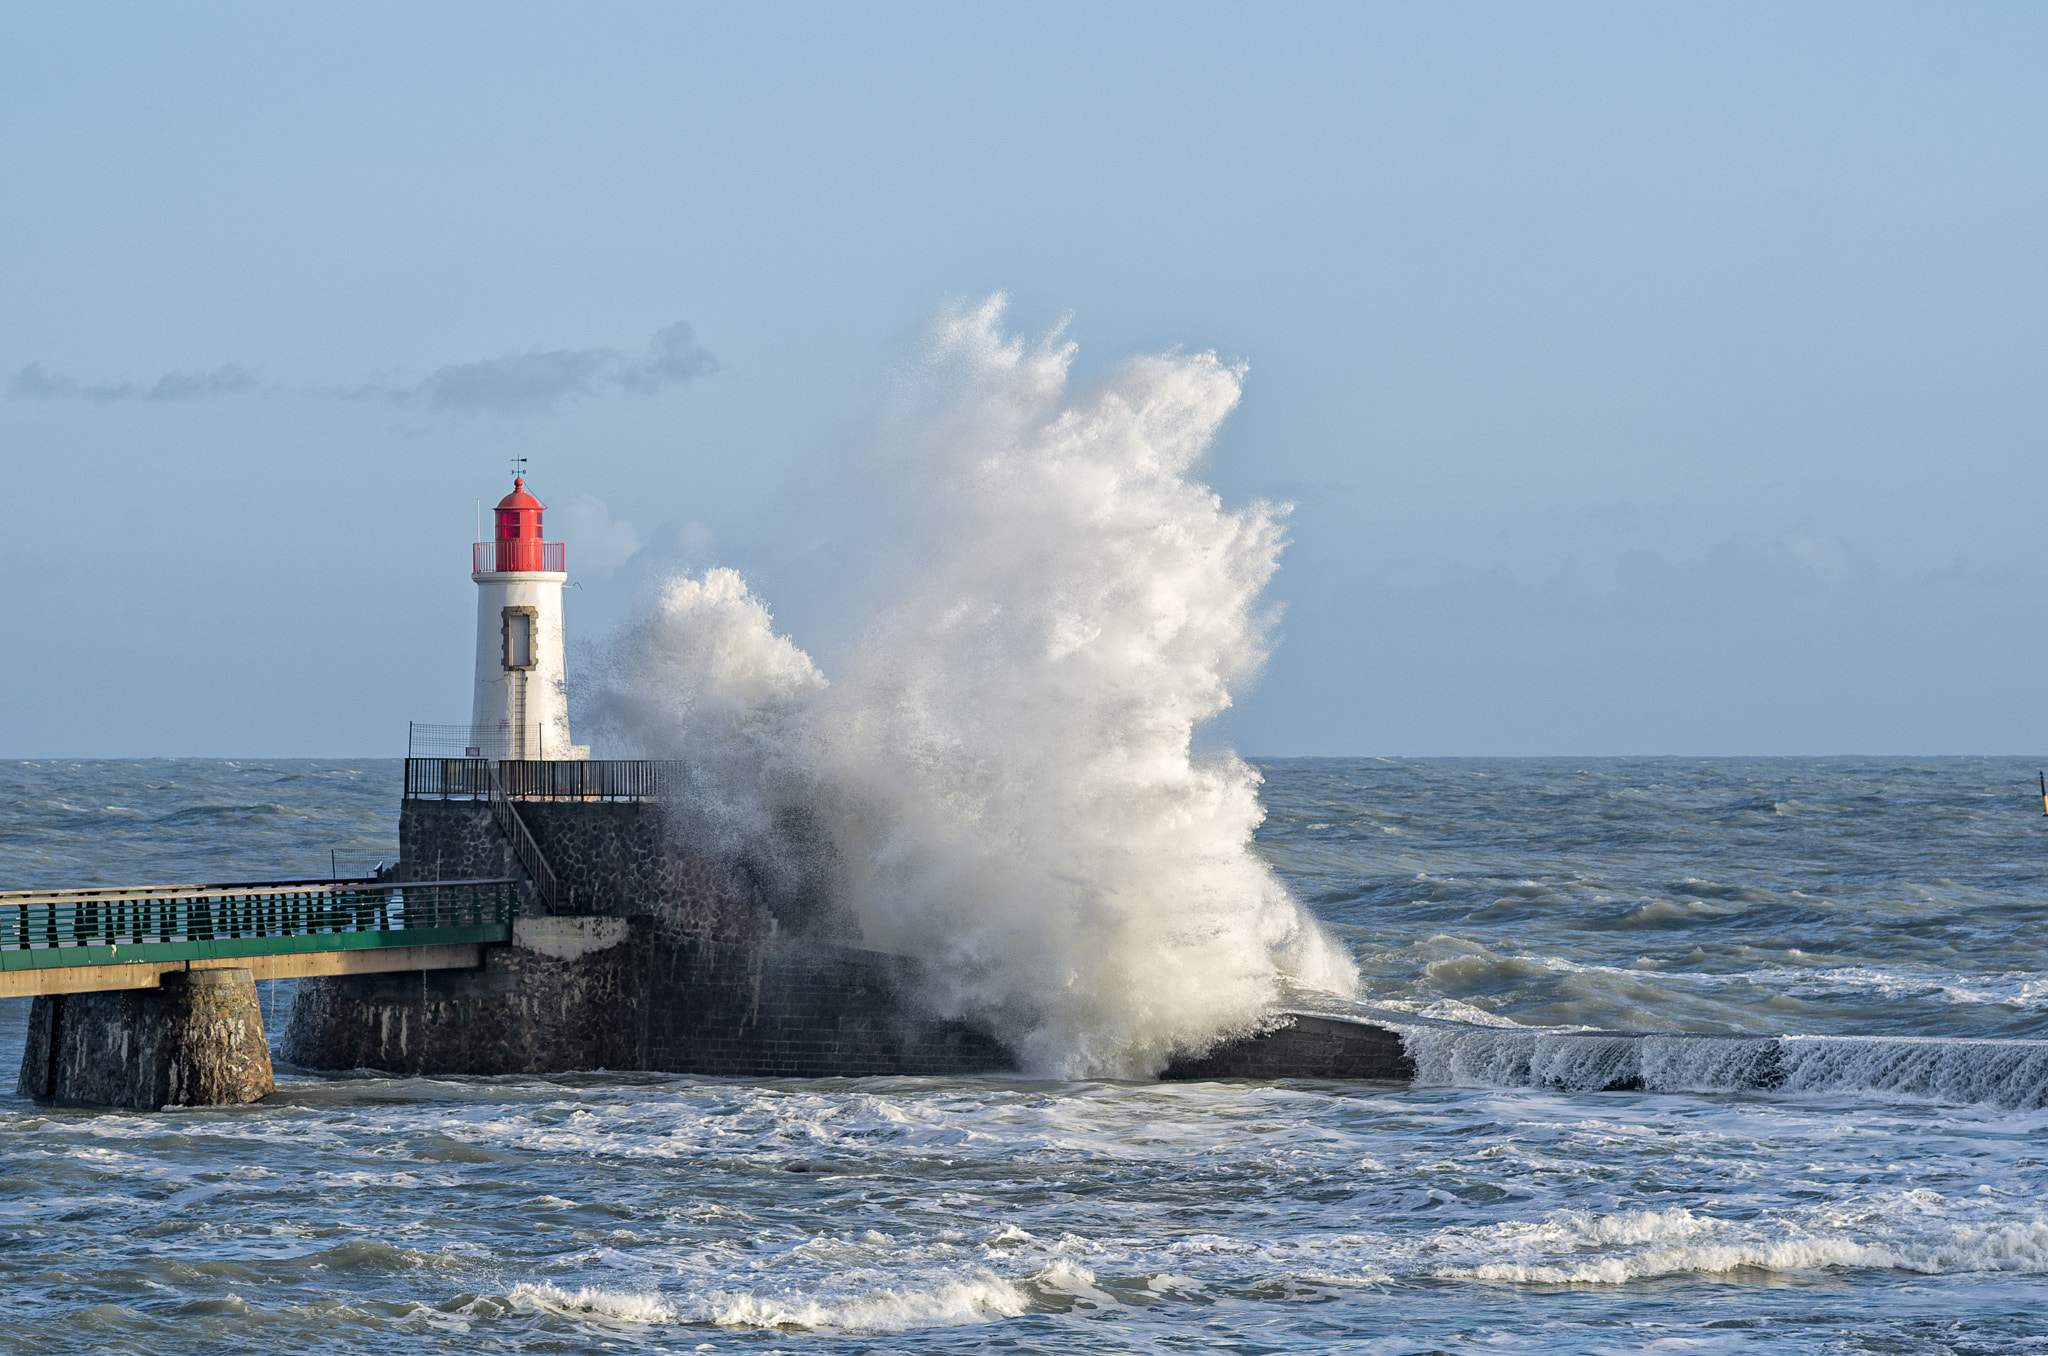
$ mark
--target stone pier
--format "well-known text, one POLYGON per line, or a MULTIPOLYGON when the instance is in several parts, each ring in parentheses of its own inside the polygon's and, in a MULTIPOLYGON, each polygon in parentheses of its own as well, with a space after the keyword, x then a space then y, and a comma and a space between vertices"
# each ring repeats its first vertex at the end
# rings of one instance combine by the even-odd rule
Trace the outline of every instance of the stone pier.
POLYGON ((40 1100, 148 1110, 169 1106, 224 1106, 257 1101, 274 1090, 273 1072, 252 971, 239 967, 166 972, 155 988, 38 996, 32 1006, 17 1091, 40 1100))

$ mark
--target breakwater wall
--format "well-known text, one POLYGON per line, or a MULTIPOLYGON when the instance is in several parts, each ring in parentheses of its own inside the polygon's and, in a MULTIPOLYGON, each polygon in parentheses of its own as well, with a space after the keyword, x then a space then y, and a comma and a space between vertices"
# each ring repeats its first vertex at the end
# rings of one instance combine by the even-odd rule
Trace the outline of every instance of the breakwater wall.
POLYGON ((2026 1110, 2048 1107, 2048 1042, 2027 1040, 1836 1036, 1736 1036, 1705 1034, 1648 1034, 1474 1026, 1445 1022, 1410 1022, 1397 1019, 1420 1086, 1536 1087, 1567 1091, 1863 1093, 2026 1110))

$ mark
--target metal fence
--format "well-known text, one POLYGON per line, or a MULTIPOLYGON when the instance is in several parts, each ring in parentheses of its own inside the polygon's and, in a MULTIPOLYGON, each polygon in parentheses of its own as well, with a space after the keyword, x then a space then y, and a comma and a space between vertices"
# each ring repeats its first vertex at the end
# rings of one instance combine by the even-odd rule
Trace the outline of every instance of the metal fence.
POLYGON ((481 758, 409 758, 405 760, 403 795, 405 799, 487 799, 491 793, 493 760, 481 758))
POLYGON ((0 892, 0 966, 9 969, 78 964, 226 956, 509 939, 511 921, 519 912, 518 890, 511 879, 450 882, 264 882, 191 886, 0 892))
POLYGON ((676 785, 682 764, 670 760, 585 760, 581 761, 495 760, 483 758, 408 758, 405 763, 404 796, 413 799, 489 799, 493 772, 507 797, 516 800, 570 800, 607 801, 660 799, 676 785))
POLYGON ((636 760, 528 761, 502 761, 497 769, 506 794, 513 799, 571 800, 641 800, 662 798, 673 786, 682 764, 670 761, 636 760))
POLYGON ((544 728, 539 724, 521 728, 507 724, 481 725, 441 725, 409 722, 407 758, 458 757, 501 760, 529 751, 545 751, 544 728))

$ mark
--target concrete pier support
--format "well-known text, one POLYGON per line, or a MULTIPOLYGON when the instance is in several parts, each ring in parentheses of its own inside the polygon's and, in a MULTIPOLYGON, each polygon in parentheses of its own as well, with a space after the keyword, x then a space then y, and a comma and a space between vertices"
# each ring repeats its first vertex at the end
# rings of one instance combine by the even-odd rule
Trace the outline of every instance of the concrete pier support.
POLYGON ((247 969, 205 969, 164 973, 157 989, 38 996, 32 1007, 18 1086, 21 1094, 59 1102, 150 1110, 168 1106, 221 1106, 253 1102, 274 1091, 275 1083, 252 972, 247 969))

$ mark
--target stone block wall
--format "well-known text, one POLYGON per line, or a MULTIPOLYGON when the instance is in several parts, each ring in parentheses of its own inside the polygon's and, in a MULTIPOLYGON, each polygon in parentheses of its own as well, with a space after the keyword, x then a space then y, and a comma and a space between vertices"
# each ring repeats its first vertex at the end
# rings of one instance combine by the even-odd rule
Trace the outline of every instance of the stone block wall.
MULTIPOLYGON (((566 913, 609 916, 658 915, 675 934, 742 942, 771 932, 763 901, 744 866, 723 864, 708 853, 692 850, 670 831, 661 805, 654 802, 524 801, 513 804, 557 879, 566 913)), ((401 806, 399 879, 418 880, 502 877, 524 879, 485 801, 408 799, 401 806)))
POLYGON ((491 948, 481 969, 323 979, 302 984, 283 1046, 284 1058, 302 1067, 436 1074, 542 1073, 594 1068, 791 1077, 990 1073, 1015 1068, 1015 1056, 982 1029, 925 1013, 915 999, 915 971, 901 958, 793 938, 743 945, 675 935, 654 918, 636 918, 578 948, 549 947, 522 928, 531 944, 491 948))
POLYGON ((564 891, 564 913, 607 916, 658 915, 673 934, 743 942, 768 932, 762 901, 744 869, 689 846, 671 828, 658 802, 601 802, 519 801, 515 806, 564 891))

